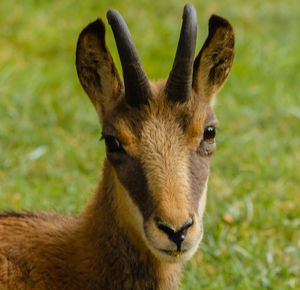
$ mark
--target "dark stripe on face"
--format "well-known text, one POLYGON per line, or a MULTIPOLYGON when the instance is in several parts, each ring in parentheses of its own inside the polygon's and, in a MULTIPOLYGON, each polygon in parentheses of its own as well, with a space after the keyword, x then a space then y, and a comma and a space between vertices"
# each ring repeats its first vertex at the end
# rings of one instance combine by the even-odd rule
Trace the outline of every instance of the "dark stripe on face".
POLYGON ((146 176, 144 172, 144 168, 139 160, 130 156, 125 153, 121 154, 108 153, 107 156, 109 160, 114 167, 117 173, 119 179, 121 183, 126 189, 129 193, 134 202, 140 210, 145 220, 149 218, 154 210, 154 204, 147 183, 146 176))
POLYGON ((189 163, 189 175, 191 187, 191 192, 189 197, 190 201, 190 203, 194 211, 198 212, 199 202, 201 196, 202 196, 209 173, 210 163, 210 157, 208 156, 202 156, 198 153, 194 151, 193 150, 190 154, 189 163))

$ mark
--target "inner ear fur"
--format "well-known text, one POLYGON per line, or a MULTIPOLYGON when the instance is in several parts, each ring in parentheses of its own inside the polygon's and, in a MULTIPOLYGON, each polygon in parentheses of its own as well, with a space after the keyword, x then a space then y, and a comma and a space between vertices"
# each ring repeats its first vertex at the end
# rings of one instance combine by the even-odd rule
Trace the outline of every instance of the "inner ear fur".
POLYGON ((203 46, 195 60, 193 71, 193 90, 205 100, 203 101, 210 103, 215 95, 222 87, 230 72, 234 56, 234 34, 233 29, 229 22, 225 19, 216 15, 212 15, 209 21, 209 34, 203 46))
POLYGON ((102 122, 105 112, 117 102, 123 90, 123 85, 113 61, 112 57, 105 43, 105 25, 101 19, 98 19, 91 23, 80 33, 77 44, 76 55, 76 63, 77 73, 81 84, 87 94, 92 102, 99 116, 100 121, 102 122))

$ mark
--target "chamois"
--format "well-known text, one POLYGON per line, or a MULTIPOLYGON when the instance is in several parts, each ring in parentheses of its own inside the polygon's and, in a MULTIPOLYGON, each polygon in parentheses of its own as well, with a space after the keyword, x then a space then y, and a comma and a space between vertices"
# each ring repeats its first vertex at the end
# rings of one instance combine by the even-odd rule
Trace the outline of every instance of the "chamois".
POLYGON ((213 14, 209 21, 209 35, 194 62, 197 28, 197 17, 195 9, 190 3, 184 7, 180 37, 172 69, 166 81, 150 82, 144 71, 132 37, 121 15, 115 10, 108 10, 107 18, 113 32, 122 65, 124 81, 120 78, 105 42, 105 26, 101 19, 92 22, 79 34, 76 53, 76 65, 80 83, 96 109, 102 129, 102 136, 106 145, 106 153, 101 180, 95 194, 79 216, 63 216, 45 213, 0 213, 0 289, 176 289, 179 284, 182 264, 193 256, 203 236, 202 216, 205 208, 210 159, 215 149, 215 131, 218 123, 212 108, 213 99, 227 78, 231 69, 234 53, 234 32, 228 21, 213 14))

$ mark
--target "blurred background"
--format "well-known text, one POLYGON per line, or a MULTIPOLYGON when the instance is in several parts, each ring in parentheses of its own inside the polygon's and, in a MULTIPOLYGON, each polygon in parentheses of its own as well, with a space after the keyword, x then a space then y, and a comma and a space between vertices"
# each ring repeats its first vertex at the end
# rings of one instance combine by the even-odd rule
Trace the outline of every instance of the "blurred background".
MULTIPOLYGON (((192 1, 198 13, 198 51, 201 47, 207 35, 207 22, 212 13, 218 14, 228 19, 234 27, 236 36, 236 55, 231 75, 219 95, 215 108, 221 127, 217 137, 218 150, 213 158, 205 219, 205 236, 197 254, 185 267, 182 289, 300 289, 300 178, 299 174, 300 154, 300 6, 298 0, 272 1, 251 0, 192 1)), ((77 38, 83 27, 98 17, 105 18, 106 11, 110 8, 118 9, 126 20, 135 41, 147 74, 152 79, 166 78, 171 68, 178 40, 184 1, 115 0, 89 1, 64 0, 50 1, 43 0, 9 1, 1 0, 0 11, 0 208, 6 210, 47 210, 65 213, 78 213, 92 194, 100 177, 102 163, 104 156, 104 143, 98 141, 101 133, 96 114, 87 97, 80 86, 75 69, 75 50, 77 38)), ((111 30, 107 25, 107 42, 120 73, 120 64, 111 30)))

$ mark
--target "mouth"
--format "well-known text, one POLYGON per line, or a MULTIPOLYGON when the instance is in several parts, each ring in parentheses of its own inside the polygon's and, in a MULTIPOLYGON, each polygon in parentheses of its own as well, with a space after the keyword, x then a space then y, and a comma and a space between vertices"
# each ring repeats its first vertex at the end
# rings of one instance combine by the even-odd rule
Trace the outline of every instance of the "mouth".
POLYGON ((167 250, 159 250, 173 257, 177 257, 185 253, 186 251, 187 253, 187 250, 183 250, 177 251, 178 250, 173 251, 167 250))
POLYGON ((177 258, 178 257, 183 255, 187 252, 189 251, 187 249, 175 250, 158 249, 157 249, 158 251, 168 255, 168 256, 177 258))
POLYGON ((167 262, 172 263, 184 262, 188 260, 193 256, 196 251, 198 247, 197 248, 198 242, 197 245, 191 246, 186 245, 182 248, 179 251, 178 249, 174 247, 169 248, 153 247, 150 243, 149 247, 153 254, 158 258, 167 262))

